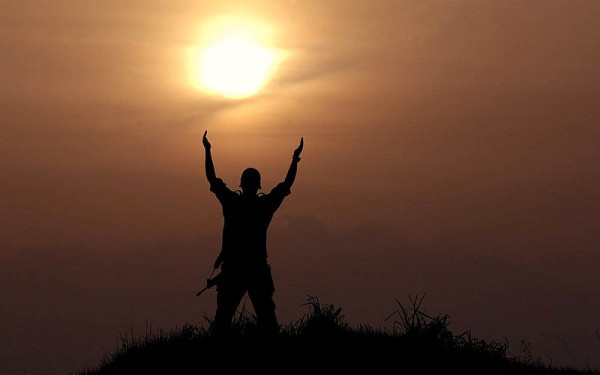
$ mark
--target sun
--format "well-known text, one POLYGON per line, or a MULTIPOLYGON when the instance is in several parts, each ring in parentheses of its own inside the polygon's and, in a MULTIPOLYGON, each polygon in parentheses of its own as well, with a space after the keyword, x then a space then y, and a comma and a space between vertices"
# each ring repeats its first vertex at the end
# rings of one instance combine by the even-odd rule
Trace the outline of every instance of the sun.
POLYGON ((277 52, 261 41, 255 27, 251 28, 247 25, 237 23, 222 27, 212 36, 210 42, 200 49, 197 59, 197 70, 196 83, 202 89, 212 94, 217 94, 232 99, 241 99, 256 95, 269 79, 273 72, 277 58, 277 52))
POLYGON ((202 57, 201 72, 202 84, 207 88, 230 98, 243 98, 255 95, 266 82, 274 60, 273 53, 251 40, 239 37, 226 37, 219 39, 216 43, 205 50, 202 57))

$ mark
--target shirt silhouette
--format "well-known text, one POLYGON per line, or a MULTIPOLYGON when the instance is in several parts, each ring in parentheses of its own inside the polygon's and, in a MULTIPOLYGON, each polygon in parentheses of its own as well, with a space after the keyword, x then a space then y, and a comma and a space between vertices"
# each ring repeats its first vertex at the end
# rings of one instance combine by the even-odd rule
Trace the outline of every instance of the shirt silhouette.
POLYGON ((294 151, 291 164, 285 179, 267 194, 258 194, 261 179, 259 171, 253 168, 248 168, 242 173, 240 186, 242 191, 231 191, 222 180, 216 177, 210 146, 206 130, 203 137, 203 144, 205 148, 205 163, 206 175, 210 185, 210 190, 214 193, 221 204, 224 217, 224 223, 221 252, 214 264, 215 269, 221 267, 221 272, 217 286, 217 307, 212 326, 213 334, 226 333, 230 329, 233 316, 245 293, 247 292, 253 305, 260 331, 272 334, 278 331, 273 294, 275 290, 270 267, 267 261, 268 255, 266 245, 268 227, 274 214, 286 196, 290 194, 295 178, 298 164, 303 147, 303 139, 301 139, 299 147, 294 151))

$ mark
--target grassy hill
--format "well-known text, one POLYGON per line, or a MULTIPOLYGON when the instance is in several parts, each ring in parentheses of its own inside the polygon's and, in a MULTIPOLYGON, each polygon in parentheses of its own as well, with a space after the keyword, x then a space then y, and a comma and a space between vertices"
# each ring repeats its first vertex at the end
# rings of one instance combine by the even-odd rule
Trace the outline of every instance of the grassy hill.
POLYGON ((311 297, 306 301, 310 312, 295 323, 284 326, 276 337, 265 338, 258 335, 254 317, 243 312, 235 322, 232 336, 225 338, 212 337, 206 328, 189 325, 174 331, 153 333, 137 338, 132 336, 123 338, 120 347, 112 354, 105 358, 97 368, 85 370, 83 374, 129 373, 545 373, 585 373, 569 368, 549 368, 536 361, 507 357, 507 343, 488 342, 474 338, 468 333, 456 335, 449 330, 449 317, 445 315, 429 316, 419 309, 423 299, 411 298, 408 308, 399 303, 399 310, 389 317, 394 320, 395 330, 372 329, 368 326, 351 327, 345 321, 341 310, 331 305, 321 305, 317 298, 311 297))

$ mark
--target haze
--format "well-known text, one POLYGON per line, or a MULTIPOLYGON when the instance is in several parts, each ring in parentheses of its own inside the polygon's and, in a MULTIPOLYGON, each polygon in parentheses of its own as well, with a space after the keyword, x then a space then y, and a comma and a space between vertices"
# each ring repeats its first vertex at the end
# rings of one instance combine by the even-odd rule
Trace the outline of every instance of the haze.
POLYGON ((423 306, 428 313, 450 313, 455 333, 470 330, 475 337, 511 342, 510 351, 517 356, 521 339, 532 344, 532 352, 553 363, 600 366, 599 299, 600 147, 600 3, 595 1, 337 1, 125 1, 0 1, 0 209, 0 296, 0 372, 68 372, 97 364, 104 354, 114 349, 122 332, 143 333, 147 325, 167 329, 214 314, 215 291, 195 298, 219 250, 222 221, 220 208, 204 177, 201 135, 208 128, 218 175, 234 188, 244 167, 258 167, 267 190, 283 179, 294 148, 302 135, 306 142, 293 192, 276 214, 269 233, 269 252, 276 285, 277 313, 282 324, 300 318, 307 293, 344 309, 348 321, 392 328, 384 319, 397 308, 394 297, 407 302, 406 295, 428 293, 423 306), (223 15, 247 18, 273 28, 273 44, 287 55, 270 81, 253 97, 239 101, 205 95, 190 82, 190 57, 203 41, 203 24, 223 15))

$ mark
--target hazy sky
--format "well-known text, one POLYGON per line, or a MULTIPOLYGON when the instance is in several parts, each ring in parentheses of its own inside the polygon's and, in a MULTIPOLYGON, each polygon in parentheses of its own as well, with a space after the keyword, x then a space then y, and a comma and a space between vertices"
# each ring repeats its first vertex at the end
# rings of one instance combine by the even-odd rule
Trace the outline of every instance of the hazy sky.
POLYGON ((600 366, 600 341, 593 332, 600 327, 600 229, 600 2, 594 1, 152 1, 0 1, 0 296, 0 372, 74 371, 97 364, 104 354, 113 350, 122 331, 144 332, 146 324, 166 329, 200 321, 214 313, 215 291, 195 298, 220 248, 221 210, 204 177, 201 135, 208 128, 218 175, 234 188, 243 169, 252 165, 261 171, 265 189, 282 180, 301 135, 306 143, 293 192, 274 217, 269 236, 269 252, 277 290, 275 296, 281 324, 300 318, 307 293, 343 308, 349 321, 391 328, 384 319, 397 308, 394 297, 407 302, 406 294, 426 294, 425 311, 450 314, 456 333, 470 329, 475 337, 512 342, 508 350, 517 355, 521 338, 532 343, 532 352, 556 363, 600 366), (191 55, 203 46, 205 25, 220 16, 233 16, 265 24, 272 32, 274 46, 287 57, 257 96, 237 101, 206 95, 190 82, 191 55))

